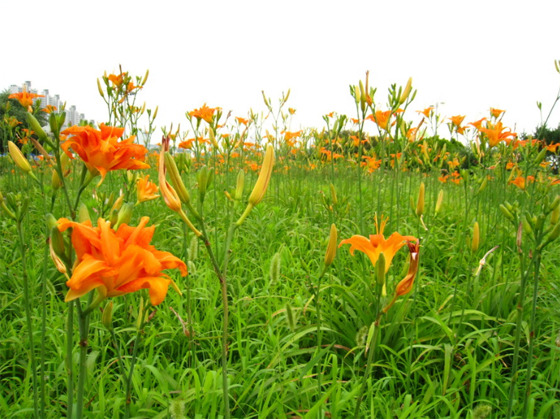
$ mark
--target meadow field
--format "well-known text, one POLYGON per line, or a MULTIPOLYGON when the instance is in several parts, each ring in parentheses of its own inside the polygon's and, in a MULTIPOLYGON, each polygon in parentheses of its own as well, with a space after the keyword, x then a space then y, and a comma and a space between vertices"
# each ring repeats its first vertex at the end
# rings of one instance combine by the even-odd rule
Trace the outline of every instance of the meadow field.
POLYGON ((490 108, 487 117, 471 123, 460 115, 445 119, 432 108, 417 109, 412 83, 391 86, 386 99, 365 80, 349 87, 356 104, 356 115, 327 114, 324 127, 290 132, 289 91, 276 101, 263 94, 265 112, 238 117, 205 105, 188 112, 182 126, 155 133, 156 111, 136 102, 149 75, 135 77, 125 72, 102 76, 97 84, 108 111, 105 123, 64 127, 64 110, 45 109, 28 93, 13 94, 3 105, 3 155, 0 159, 0 416, 7 418, 217 418, 439 418, 560 417, 560 179, 558 175, 558 144, 515 133, 505 126, 503 110, 490 108), (155 150, 137 139, 163 139, 155 150))

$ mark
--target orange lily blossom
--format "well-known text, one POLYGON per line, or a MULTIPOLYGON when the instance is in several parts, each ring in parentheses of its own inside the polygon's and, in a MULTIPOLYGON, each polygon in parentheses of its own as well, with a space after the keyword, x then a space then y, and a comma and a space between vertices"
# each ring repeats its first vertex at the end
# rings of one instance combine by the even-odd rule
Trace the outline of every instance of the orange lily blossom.
POLYGON ((8 96, 9 99, 15 99, 26 109, 33 104, 33 99, 45 96, 33 93, 28 93, 25 86, 24 86, 22 92, 17 93, 13 93, 8 96))
POLYGON ((216 108, 209 108, 205 103, 201 108, 193 110, 194 111, 188 112, 189 116, 197 118, 198 120, 202 119, 206 121, 207 123, 211 123, 213 118, 214 113, 216 110, 216 108))
POLYGON ((393 112, 390 110, 384 112, 379 110, 375 111, 375 115, 371 114, 367 117, 365 118, 375 122, 378 126, 378 127, 384 130, 388 130, 388 126, 389 120, 393 112))
POLYGON ((409 236, 403 236, 397 232, 392 233, 386 240, 383 233, 387 220, 382 218, 380 226, 376 217, 375 221, 377 234, 371 235, 367 238, 360 235, 355 235, 350 238, 340 242, 339 247, 344 244, 351 244, 350 252, 353 256, 356 249, 363 252, 368 256, 373 266, 375 266, 382 252, 385 259, 385 273, 389 269, 393 258, 399 249, 407 242, 418 241, 417 237, 409 236))
POLYGON ((66 284, 70 288, 64 301, 71 301, 80 297, 95 289, 105 298, 118 296, 143 289, 148 289, 151 304, 155 306, 161 303, 166 295, 170 284, 176 289, 174 282, 166 275, 162 273, 163 270, 179 268, 182 276, 187 276, 187 268, 184 262, 168 252, 156 250, 150 243, 156 226, 145 227, 149 221, 149 217, 143 217, 136 228, 122 223, 117 231, 113 230, 110 223, 100 218, 97 227, 93 227, 89 220, 82 223, 74 222, 64 218, 58 219, 58 229, 62 232, 72 227, 72 243, 77 256, 72 275, 66 284))
POLYGON ((137 184, 137 202, 139 203, 144 202, 155 199, 159 197, 158 190, 158 186, 153 182, 149 181, 149 175, 147 175, 138 179, 137 184))
POLYGON ((490 147, 494 147, 501 141, 508 143, 517 137, 517 134, 513 132, 508 128, 503 127, 502 121, 495 124, 489 122, 487 128, 481 127, 478 129, 487 136, 489 143, 490 147))
POLYGON ((497 118, 498 118, 506 111, 499 109, 490 107, 490 113, 492 117, 497 118))
POLYGON ((123 134, 125 128, 112 127, 101 124, 99 131, 90 126, 72 126, 61 133, 71 137, 62 144, 62 148, 70 158, 72 157, 69 150, 70 148, 79 155, 90 171, 99 171, 103 181, 108 171, 123 169, 129 170, 144 169, 151 167, 144 161, 148 150, 143 146, 138 144, 134 144, 134 136, 121 141, 117 141, 123 134))

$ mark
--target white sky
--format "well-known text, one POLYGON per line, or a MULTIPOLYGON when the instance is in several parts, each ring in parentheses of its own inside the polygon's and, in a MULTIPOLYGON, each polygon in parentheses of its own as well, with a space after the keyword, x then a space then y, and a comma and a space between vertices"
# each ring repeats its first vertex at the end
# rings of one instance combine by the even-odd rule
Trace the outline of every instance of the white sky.
MULTIPOLYGON (((348 86, 357 83, 370 69, 370 85, 379 88, 375 100, 384 110, 387 89, 391 83, 405 84, 410 75, 418 92, 409 114, 440 101, 439 110, 445 116, 466 114, 466 122, 486 116, 490 106, 507 110, 504 123, 520 132, 532 132, 541 119, 535 101, 543 101, 543 110, 549 110, 560 86, 560 75, 554 70, 554 59, 560 59, 560 1, 556 0, 508 1, 496 0, 312 1, 308 0, 258 1, 118 1, 5 1, 0 7, 4 47, 0 67, 0 90, 29 79, 38 90, 48 89, 91 119, 101 122, 106 118, 105 104, 98 94, 96 80, 104 71, 117 73, 120 63, 130 74, 141 75, 149 68, 151 77, 138 98, 152 108, 159 104, 158 125, 180 124, 187 129, 185 113, 206 103, 211 107, 219 106, 237 116, 246 117, 249 110, 264 111, 261 89, 276 103, 282 92, 292 88, 288 106, 297 109, 290 128, 324 127, 322 115, 334 111, 356 117, 348 86)), ((560 120, 560 107, 553 113, 549 126, 556 127, 560 120)))

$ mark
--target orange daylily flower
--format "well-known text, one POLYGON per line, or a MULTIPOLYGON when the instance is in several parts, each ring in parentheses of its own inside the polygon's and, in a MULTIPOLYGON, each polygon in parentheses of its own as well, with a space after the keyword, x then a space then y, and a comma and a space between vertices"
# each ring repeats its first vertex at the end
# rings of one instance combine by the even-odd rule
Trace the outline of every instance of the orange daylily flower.
POLYGON ((70 148, 82 159, 90 171, 99 171, 103 181, 108 171, 123 169, 130 170, 145 169, 151 167, 144 161, 148 150, 143 146, 139 144, 134 144, 134 136, 128 138, 121 141, 117 141, 123 134, 125 128, 112 127, 101 124, 99 131, 89 126, 75 126, 68 128, 61 134, 71 136, 62 144, 62 148, 70 158, 71 157, 70 148))
POLYGON ((497 118, 498 118, 506 111, 504 110, 498 109, 490 107, 490 113, 492 117, 497 118))
POLYGON ((246 126, 248 125, 250 121, 247 119, 246 119, 239 117, 234 118, 236 119, 239 124, 242 124, 246 126))
POLYGON ((452 126, 456 128, 458 134, 463 134, 466 128, 466 127, 460 125, 464 122, 465 116, 463 115, 457 115, 449 118, 451 122, 452 126))
POLYGON ((182 276, 187 275, 187 268, 184 262, 170 253, 157 250, 150 243, 156 226, 145 227, 150 219, 143 216, 136 228, 122 223, 117 231, 113 230, 110 223, 100 218, 97 227, 93 227, 89 220, 82 223, 74 222, 64 218, 58 219, 58 229, 62 232, 72 227, 72 244, 76 252, 77 257, 71 278, 66 283, 69 288, 65 301, 71 301, 85 295, 95 288, 104 297, 113 297, 148 288, 151 303, 155 306, 161 303, 166 295, 170 284, 174 285, 173 281, 166 275, 162 273, 163 270, 179 268, 182 276))
POLYGON ((380 227, 376 218, 376 235, 369 235, 369 239, 360 235, 355 235, 350 238, 340 242, 339 247, 344 244, 351 244, 350 252, 353 256, 356 249, 363 252, 368 256, 373 266, 375 266, 381 253, 383 253, 385 260, 385 274, 390 267, 393 258, 398 250, 405 245, 407 241, 418 241, 417 237, 409 236, 403 236, 397 232, 392 233, 386 240, 384 236, 383 231, 388 219, 382 219, 380 227))
POLYGON ((546 145, 545 148, 549 151, 553 153, 555 153, 560 145, 560 143, 553 143, 555 144, 546 145))
POLYGON ((127 74, 126 72, 118 75, 112 74, 111 73, 108 77, 108 80, 112 82, 116 87, 120 87, 122 84, 124 80, 124 77, 128 75, 127 74))
POLYGON ((209 125, 212 121, 214 113, 216 110, 216 108, 209 108, 205 103, 201 108, 193 110, 194 111, 188 112, 189 116, 197 118, 198 120, 202 119, 206 121, 209 125))
POLYGON ((427 108, 424 108, 426 109, 419 111, 415 111, 423 115, 427 118, 431 118, 430 117, 434 108, 435 107, 431 106, 427 108))
POLYGON ((285 141, 290 141, 291 139, 299 137, 303 132, 301 129, 300 131, 294 132, 284 131, 285 141))
POLYGON ((471 125, 475 127, 476 129, 480 131, 482 127, 482 123, 487 120, 484 117, 474 122, 469 123, 469 125, 471 125))
POLYGON ((57 107, 52 105, 48 105, 48 106, 42 109, 42 111, 48 114, 49 114, 56 111, 57 109, 57 107))
POLYGON ((13 93, 8 96, 9 99, 15 99, 26 109, 33 104, 33 99, 41 97, 45 97, 42 95, 32 93, 28 93, 25 86, 24 86, 22 92, 17 93, 13 93))
POLYGON ((479 130, 487 136, 489 143, 490 147, 496 146, 500 141, 504 141, 508 143, 517 137, 517 134, 513 132, 508 128, 507 129, 503 126, 502 122, 497 122, 496 124, 488 123, 488 128, 480 127, 479 130))
POLYGON ((518 176, 514 179, 508 183, 513 184, 523 191, 526 187, 526 183, 534 182, 535 179, 534 176, 527 176, 526 178, 522 176, 518 176))
POLYGON ((137 184, 137 202, 139 203, 144 202, 155 199, 159 197, 158 190, 158 186, 153 182, 149 181, 149 175, 147 175, 138 179, 137 184))
MULTIPOLYGON (((390 118, 393 113, 391 110, 385 111, 384 112, 379 110, 375 111, 375 115, 371 114, 365 118, 375 122, 378 126, 378 127, 384 130, 388 130, 388 125, 390 118)), ((392 126, 395 122, 394 120, 392 126)))

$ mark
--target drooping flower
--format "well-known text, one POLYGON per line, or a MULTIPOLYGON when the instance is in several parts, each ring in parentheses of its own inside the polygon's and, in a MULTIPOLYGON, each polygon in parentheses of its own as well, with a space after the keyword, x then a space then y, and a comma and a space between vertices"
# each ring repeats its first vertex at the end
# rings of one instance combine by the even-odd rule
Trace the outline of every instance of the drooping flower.
POLYGON ((380 226, 376 217, 376 234, 369 236, 369 239, 360 235, 355 235, 350 238, 340 242, 339 247, 344 244, 351 244, 350 252, 353 256, 356 249, 363 252, 368 256, 373 266, 375 266, 382 252, 385 260, 385 274, 391 266, 392 260, 398 250, 408 242, 417 241, 418 239, 412 236, 403 236, 397 232, 392 233, 386 240, 383 233, 387 220, 382 218, 380 226))
POLYGON ((9 99, 15 99, 26 109, 33 104, 33 99, 45 96, 33 93, 28 93, 26 88, 24 85, 22 92, 17 93, 13 93, 8 96, 9 99))
POLYGON ((149 175, 147 175, 138 179, 137 184, 137 199, 138 203, 144 202, 155 199, 159 197, 158 190, 158 186, 153 182, 149 181, 149 175))
POLYGON ((90 126, 72 126, 61 133, 70 137, 62 144, 63 150, 71 157, 69 149, 72 149, 84 162, 90 171, 98 170, 104 180, 108 171, 123 169, 128 170, 145 169, 151 167, 144 160, 148 151, 144 146, 134 143, 134 136, 128 138, 121 141, 117 141, 123 134, 125 128, 112 127, 101 124, 99 131, 90 126))
POLYGON ((66 284, 69 288, 65 301, 71 301, 80 297, 96 288, 102 297, 113 297, 148 288, 151 303, 155 306, 161 303, 166 295, 170 284, 174 286, 173 281, 161 271, 178 268, 183 276, 187 275, 187 268, 184 262, 170 253, 158 250, 150 243, 156 226, 145 227, 150 219, 144 216, 136 228, 122 223, 117 231, 113 230, 110 223, 100 218, 97 227, 93 227, 89 220, 82 223, 74 222, 64 218, 58 220, 58 229, 62 232, 70 228, 73 229, 71 238, 77 257, 71 277, 66 284))

